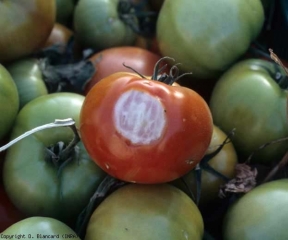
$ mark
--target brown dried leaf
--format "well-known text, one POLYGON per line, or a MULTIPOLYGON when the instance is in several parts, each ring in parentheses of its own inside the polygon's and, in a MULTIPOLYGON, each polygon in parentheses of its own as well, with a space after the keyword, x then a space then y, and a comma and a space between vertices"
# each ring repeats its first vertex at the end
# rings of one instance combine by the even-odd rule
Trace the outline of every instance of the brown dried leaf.
POLYGON ((274 53, 272 49, 269 49, 271 59, 276 63, 282 67, 288 77, 288 70, 284 65, 278 56, 274 53))
POLYGON ((242 164, 237 164, 235 168, 236 174, 235 178, 226 183, 225 185, 221 186, 219 193, 219 197, 221 198, 225 198, 226 197, 228 193, 246 193, 252 189, 256 186, 256 179, 257 173, 258 173, 256 168, 253 169, 248 165, 244 163, 242 164))

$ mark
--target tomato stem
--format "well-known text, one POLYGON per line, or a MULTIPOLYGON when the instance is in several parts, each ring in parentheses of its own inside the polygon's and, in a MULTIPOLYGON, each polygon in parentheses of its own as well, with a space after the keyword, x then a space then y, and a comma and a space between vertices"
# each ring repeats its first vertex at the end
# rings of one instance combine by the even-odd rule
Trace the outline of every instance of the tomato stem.
MULTIPOLYGON (((154 67, 153 73, 151 77, 151 80, 153 80, 168 84, 169 85, 171 85, 182 77, 186 75, 189 75, 193 73, 185 73, 181 75, 179 75, 180 70, 176 67, 181 63, 174 64, 170 69, 169 74, 165 73, 162 73, 165 68, 166 68, 168 64, 164 64, 164 66, 160 67, 161 62, 167 59, 169 60, 176 61, 172 58, 167 56, 164 57, 163 57, 157 61, 154 67)), ((125 67, 131 70, 140 76, 141 78, 146 79, 148 79, 147 78, 136 70, 129 66, 125 65, 125 63, 122 63, 124 67, 125 67)))
POLYGON ((153 73, 151 79, 153 80, 157 80, 159 74, 166 68, 167 64, 165 65, 163 66, 165 67, 160 68, 160 71, 159 69, 160 63, 166 59, 170 60, 175 61, 174 58, 173 58, 166 56, 164 57, 163 57, 157 61, 154 67, 153 73))
MULTIPOLYGON (((0 148, 0 152, 1 152, 7 149, 11 146, 23 139, 33 134, 42 130, 48 129, 56 127, 70 127, 73 131, 75 134, 74 126, 75 128, 75 121, 71 118, 67 118, 69 119, 54 119, 56 120, 52 123, 45 124, 34 128, 26 132, 14 139, 9 142, 1 147, 0 148)), ((78 136, 78 133, 77 134, 78 136)))
POLYGON ((131 67, 127 65, 124 64, 126 63, 122 63, 123 66, 131 70, 140 76, 141 78, 146 79, 146 77, 136 70, 131 67))
POLYGON ((190 72, 181 74, 180 76, 179 74, 180 72, 178 67, 176 66, 182 63, 180 63, 174 64, 170 69, 169 74, 165 73, 162 73, 162 71, 166 68, 167 64, 166 63, 163 67, 159 68, 162 61, 163 61, 166 59, 170 60, 175 61, 173 58, 166 56, 158 60, 158 61, 155 65, 151 79, 154 80, 165 83, 169 85, 171 85, 175 82, 179 80, 182 76, 193 74, 190 72))

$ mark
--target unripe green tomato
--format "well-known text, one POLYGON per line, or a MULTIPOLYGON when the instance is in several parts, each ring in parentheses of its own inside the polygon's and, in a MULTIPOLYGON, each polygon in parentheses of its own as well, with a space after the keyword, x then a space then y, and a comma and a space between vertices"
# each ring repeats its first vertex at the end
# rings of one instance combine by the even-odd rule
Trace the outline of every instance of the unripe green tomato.
POLYGON ((261 30, 264 22, 264 12, 262 4, 260 0, 216 0, 165 0, 159 13, 156 32, 160 50, 163 56, 168 56, 175 58, 176 62, 180 62, 179 68, 186 72, 192 72, 195 78, 209 78, 217 76, 225 70, 241 56, 245 53, 253 40, 257 37, 261 30))
POLYGON ((0 111, 1 115, 0 120, 0 139, 2 139, 10 130, 13 125, 15 119, 18 112, 19 106, 19 98, 17 89, 16 85, 11 76, 5 67, 0 64, 0 111))
POLYGON ((48 94, 48 91, 43 79, 42 73, 38 63, 37 59, 30 58, 28 59, 24 59, 16 61, 11 64, 7 66, 7 69, 13 78, 18 90, 19 96, 20 105, 20 109, 27 103, 36 98, 40 96, 48 94))
POLYGON ((136 39, 136 35, 131 28, 122 20, 120 18, 121 13, 118 10, 119 0, 79 0, 79 1, 75 8, 74 15, 74 20, 75 36, 78 41, 85 47, 93 48, 98 50, 117 46, 132 45, 136 39))
MULTIPOLYGON (((15 206, 27 216, 43 216, 55 218, 71 226, 75 226, 76 219, 80 213, 89 201, 95 190, 102 180, 105 174, 90 158, 86 150, 81 141, 71 149, 70 154, 60 155, 61 149, 65 148, 72 140, 74 136, 73 131, 66 127, 46 129, 33 134, 12 145, 7 151, 5 158, 3 170, 3 181, 5 189, 9 197, 15 206)), ((75 120, 76 127, 79 127, 79 114, 85 97, 76 93, 60 92, 41 96, 27 103, 20 111, 15 121, 10 137, 11 140, 32 129, 55 121, 55 119, 64 119, 71 118, 75 120)))
POLYGON ((288 239, 288 234, 286 222, 288 221, 288 211, 287 207, 288 191, 288 179, 281 179, 279 180, 275 180, 258 186, 243 196, 231 205, 224 219, 223 226, 223 239, 226 240, 267 240, 284 240, 288 239))
POLYGON ((118 189, 106 198, 94 211, 89 221, 86 233, 85 240, 168 240, 185 240, 189 239, 196 240, 200 240, 203 238, 204 228, 203 220, 200 212, 195 204, 185 193, 173 186, 166 184, 129 184, 118 189))
POLYGON ((30 217, 20 221, 12 225, 1 233, 1 238, 8 238, 13 236, 13 239, 39 239, 43 238, 50 239, 56 239, 63 240, 68 238, 72 238, 76 240, 80 240, 80 239, 73 230, 73 229, 68 226, 62 222, 52 218, 38 216, 36 217, 30 217))
POLYGON ((211 95, 210 106, 214 123, 222 129, 227 134, 235 128, 235 134, 231 140, 240 158, 245 161, 253 154, 251 161, 255 163, 269 164, 280 160, 287 150, 287 141, 283 141, 276 144, 268 144, 272 142, 282 138, 288 137, 287 110, 287 103, 288 91, 280 88, 281 78, 283 83, 287 82, 286 75, 284 71, 278 67, 274 63, 259 59, 249 59, 241 61, 234 65, 222 75, 216 84, 211 95), (264 144, 269 145, 261 149, 264 144))

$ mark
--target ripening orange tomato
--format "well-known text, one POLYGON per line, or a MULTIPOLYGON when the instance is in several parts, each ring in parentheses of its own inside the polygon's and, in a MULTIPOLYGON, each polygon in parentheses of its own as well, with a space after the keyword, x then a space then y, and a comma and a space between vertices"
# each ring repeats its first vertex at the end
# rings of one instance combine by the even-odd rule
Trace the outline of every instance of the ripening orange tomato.
POLYGON ((206 102, 200 95, 191 89, 179 86, 172 86, 173 81, 162 81, 143 78, 136 73, 120 72, 108 76, 97 83, 87 94, 81 110, 80 121, 80 132, 83 143, 92 159, 105 171, 109 174, 124 181, 143 183, 158 183, 167 182, 180 177, 195 167, 205 154, 212 136, 213 126, 211 114, 206 102))

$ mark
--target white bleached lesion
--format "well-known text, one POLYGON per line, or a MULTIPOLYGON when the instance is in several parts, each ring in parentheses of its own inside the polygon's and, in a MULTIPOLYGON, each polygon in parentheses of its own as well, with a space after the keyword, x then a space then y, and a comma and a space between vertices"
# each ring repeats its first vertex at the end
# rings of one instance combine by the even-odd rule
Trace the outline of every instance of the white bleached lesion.
POLYGON ((154 97, 147 93, 136 90, 131 90, 122 94, 118 100, 115 106, 114 111, 114 119, 116 128, 119 133, 123 136, 128 139, 134 144, 148 144, 156 140, 161 137, 164 128, 166 124, 165 110, 162 104, 158 98, 154 97))

